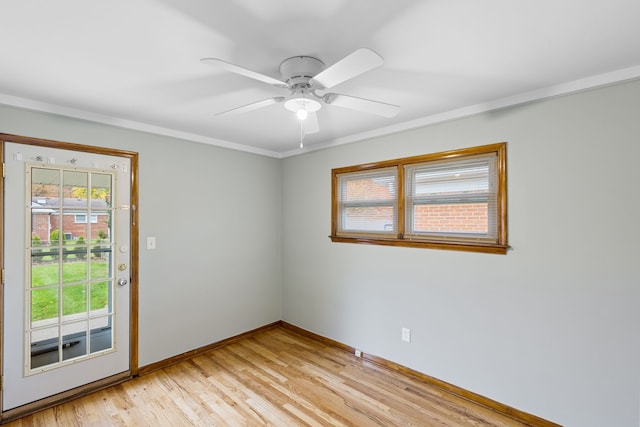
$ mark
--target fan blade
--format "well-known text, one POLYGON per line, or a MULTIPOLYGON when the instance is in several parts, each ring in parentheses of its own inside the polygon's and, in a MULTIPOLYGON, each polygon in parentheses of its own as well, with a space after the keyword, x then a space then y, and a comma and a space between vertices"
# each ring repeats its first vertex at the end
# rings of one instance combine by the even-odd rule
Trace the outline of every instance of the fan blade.
POLYGON ((378 67, 383 64, 383 58, 372 50, 365 48, 360 48, 336 63, 326 69, 311 79, 312 84, 318 89, 328 89, 359 75, 378 67))
POLYGON ((273 97, 275 98, 270 98, 259 101, 242 106, 215 114, 215 116, 226 115, 239 114, 248 112, 275 104, 276 103, 280 103, 284 101, 286 97, 273 97))
POLYGON ((262 82, 280 87, 286 88, 288 87, 287 83, 263 74, 253 71, 217 58, 204 58, 199 61, 205 64, 216 66, 224 69, 230 72, 254 79, 262 82))
POLYGON ((304 134, 311 134, 319 132, 319 125, 317 115, 315 112, 311 112, 306 119, 302 121, 302 125, 304 134))
POLYGON ((323 95, 323 100, 328 104, 374 114, 386 117, 393 117, 398 114, 400 107, 396 105, 356 97, 332 93, 323 95))

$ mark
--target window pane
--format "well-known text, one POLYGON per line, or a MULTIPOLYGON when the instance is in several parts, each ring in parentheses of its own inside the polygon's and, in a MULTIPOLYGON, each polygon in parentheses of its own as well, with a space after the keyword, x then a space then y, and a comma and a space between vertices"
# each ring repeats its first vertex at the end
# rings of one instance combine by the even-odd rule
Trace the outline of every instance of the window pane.
POLYGON ((387 168, 379 170, 345 174, 338 177, 339 183, 338 205, 340 222, 339 231, 344 233, 355 232, 364 232, 380 234, 395 234, 397 230, 397 187, 396 168, 387 168))
POLYGON ((497 227, 496 223, 495 164, 496 157, 491 154, 481 156, 406 166, 407 188, 407 221, 408 229, 406 234, 407 238, 487 239, 495 239, 497 227))

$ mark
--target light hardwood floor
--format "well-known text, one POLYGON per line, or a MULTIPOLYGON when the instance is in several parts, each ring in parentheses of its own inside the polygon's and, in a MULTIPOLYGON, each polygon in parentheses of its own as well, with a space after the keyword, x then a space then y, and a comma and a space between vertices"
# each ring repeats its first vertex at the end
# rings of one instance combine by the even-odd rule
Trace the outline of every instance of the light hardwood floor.
POLYGON ((302 336, 285 328, 277 327, 180 363, 7 424, 12 427, 27 426, 241 426, 465 426, 521 426, 526 425, 436 388, 414 378, 356 357, 342 350, 302 336))

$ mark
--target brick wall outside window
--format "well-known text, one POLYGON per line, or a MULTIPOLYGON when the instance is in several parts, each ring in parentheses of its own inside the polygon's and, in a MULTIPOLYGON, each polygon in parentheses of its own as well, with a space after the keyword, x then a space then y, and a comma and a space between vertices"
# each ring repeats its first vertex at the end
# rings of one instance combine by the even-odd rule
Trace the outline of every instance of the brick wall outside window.
MULTIPOLYGON (((414 230, 420 232, 445 232, 484 233, 488 232, 488 207, 486 203, 465 203, 463 204, 443 204, 419 205, 414 208, 414 230)), ((373 179, 351 180, 347 184, 347 194, 349 200, 388 200, 394 196, 388 184, 378 184, 373 179)), ((393 209, 388 207, 353 207, 347 209, 347 213, 350 218, 375 219, 386 222, 391 225, 393 220, 393 209)))

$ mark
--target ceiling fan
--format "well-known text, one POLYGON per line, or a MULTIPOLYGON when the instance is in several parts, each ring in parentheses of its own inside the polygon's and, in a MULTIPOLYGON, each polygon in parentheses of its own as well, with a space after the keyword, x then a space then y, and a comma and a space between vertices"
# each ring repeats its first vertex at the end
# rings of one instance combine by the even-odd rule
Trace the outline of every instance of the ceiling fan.
POLYGON ((360 48, 329 67, 317 58, 309 56, 294 56, 281 62, 279 69, 282 79, 277 79, 216 58, 203 58, 200 62, 221 68, 227 71, 247 77, 288 90, 290 94, 265 99, 218 113, 216 115, 244 113, 282 102, 286 109, 296 113, 301 122, 301 135, 319 132, 319 127, 316 112, 325 104, 361 111, 387 117, 394 117, 399 111, 399 106, 378 101, 335 93, 319 93, 382 65, 383 61, 382 57, 370 49, 360 48))

